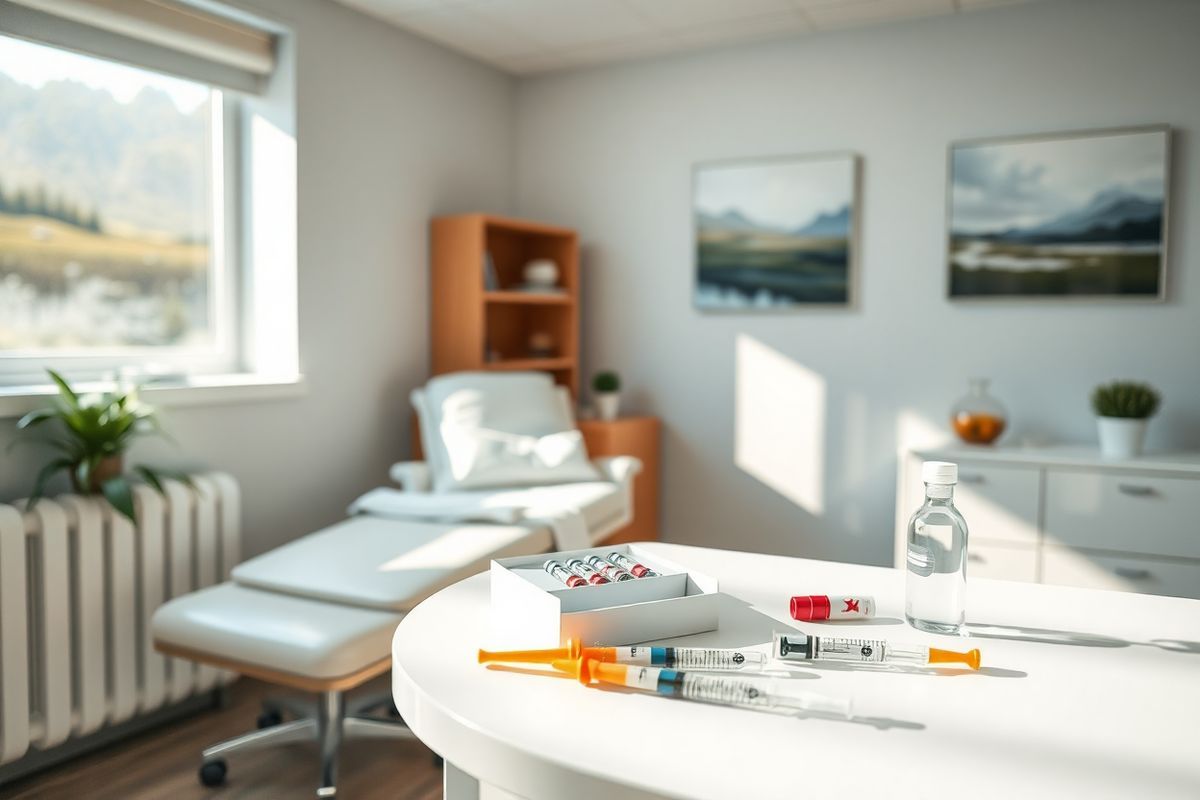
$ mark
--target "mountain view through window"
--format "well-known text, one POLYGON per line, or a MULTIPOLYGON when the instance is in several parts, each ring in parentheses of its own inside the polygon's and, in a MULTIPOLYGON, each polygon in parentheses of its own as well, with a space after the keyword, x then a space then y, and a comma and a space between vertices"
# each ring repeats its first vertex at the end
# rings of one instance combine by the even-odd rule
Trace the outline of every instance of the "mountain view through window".
POLYGON ((220 95, 208 86, 20 40, 0 36, 0 352, 92 352, 133 347, 203 347, 214 338, 214 272, 210 248, 212 233, 213 113, 220 108, 220 95))

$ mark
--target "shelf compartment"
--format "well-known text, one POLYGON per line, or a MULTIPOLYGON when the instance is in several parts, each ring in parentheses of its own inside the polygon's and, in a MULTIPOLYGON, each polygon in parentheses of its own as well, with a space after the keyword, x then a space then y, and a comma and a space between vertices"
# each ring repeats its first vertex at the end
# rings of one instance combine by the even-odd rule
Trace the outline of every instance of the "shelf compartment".
POLYGON ((497 304, 561 305, 569 305, 573 303, 573 298, 564 292, 560 294, 546 293, 542 294, 519 291, 487 291, 484 295, 485 302, 497 304))
POLYGON ((511 358, 498 361, 484 363, 484 369, 495 371, 519 371, 523 370, 546 371, 560 371, 574 368, 573 358, 527 358, 521 359, 511 358))

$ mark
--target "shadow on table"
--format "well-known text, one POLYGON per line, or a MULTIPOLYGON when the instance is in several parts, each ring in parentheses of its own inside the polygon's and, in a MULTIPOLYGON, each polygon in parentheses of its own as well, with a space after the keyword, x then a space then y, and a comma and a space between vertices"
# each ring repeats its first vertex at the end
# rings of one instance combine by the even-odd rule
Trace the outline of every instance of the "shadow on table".
POLYGON ((1171 652, 1181 653, 1200 654, 1200 642, 1172 639, 1155 639, 1150 641, 1147 646, 1153 646, 1171 652))
POLYGON ((904 625, 904 620, 892 617, 876 617, 874 618, 849 620, 841 621, 814 621, 810 623, 819 627, 823 630, 819 635, 833 636, 842 635, 835 632, 841 627, 904 625))
POLYGON ((968 623, 966 627, 971 638, 986 638, 1073 646, 1115 648, 1134 646, 1154 647, 1169 652, 1188 654, 1200 654, 1200 642, 1176 639, 1154 639, 1148 642, 1134 642, 1106 635, 1008 625, 995 625, 984 623, 968 623))
POLYGON ((997 625, 985 623, 968 623, 966 627, 970 638, 1000 639, 1016 641, 1074 646, 1114 648, 1127 647, 1132 643, 1126 640, 1104 635, 1050 629, 1008 625, 997 625))
POLYGON ((802 668, 806 670, 829 671, 857 671, 884 674, 917 675, 931 677, 979 676, 1005 678, 1024 678, 1028 676, 1027 672, 1020 670, 989 666, 982 667, 978 670, 952 667, 923 667, 898 664, 881 664, 827 661, 803 662, 802 668))

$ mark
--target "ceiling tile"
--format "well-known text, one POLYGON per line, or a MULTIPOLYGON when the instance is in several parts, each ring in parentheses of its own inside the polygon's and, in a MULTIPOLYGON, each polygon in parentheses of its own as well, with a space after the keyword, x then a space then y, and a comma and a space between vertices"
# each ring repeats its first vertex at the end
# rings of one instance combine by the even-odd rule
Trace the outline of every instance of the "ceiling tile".
POLYGON ((794 9, 789 0, 625 0, 633 10, 660 29, 669 30, 730 21, 772 13, 788 12, 794 9))
POLYGON ((956 0, 958 6, 960 10, 972 10, 978 8, 983 8, 999 6, 1012 5, 1028 2, 1030 0, 956 0))
POLYGON ((630 60, 668 54, 677 51, 691 49, 689 44, 664 34, 660 36, 636 41, 623 41, 578 48, 561 54, 564 63, 572 66, 630 60))
POLYGON ((791 36, 810 32, 812 27, 805 17, 794 11, 781 13, 766 14, 750 18, 692 26, 672 31, 673 36, 695 47, 713 46, 723 44, 732 44, 764 39, 791 36))
POLYGON ((654 34, 653 28, 626 4, 612 0, 506 0, 476 5, 473 9, 484 17, 503 23, 520 34, 551 49, 564 50, 579 46, 629 38, 645 37, 654 34))
POLYGON ((804 12, 818 31, 899 20, 907 18, 949 13, 955 10, 952 0, 856 0, 852 2, 804 6, 804 12))
POLYGON ((412 32, 452 48, 486 60, 532 54, 544 49, 541 45, 522 36, 504 25, 480 16, 471 6, 453 5, 444 5, 403 15, 396 23, 412 32))
POLYGON ((577 66, 803 34, 814 31, 883 23, 901 19, 1026 2, 1033 0, 337 0, 347 5, 514 73, 527 74, 577 66))

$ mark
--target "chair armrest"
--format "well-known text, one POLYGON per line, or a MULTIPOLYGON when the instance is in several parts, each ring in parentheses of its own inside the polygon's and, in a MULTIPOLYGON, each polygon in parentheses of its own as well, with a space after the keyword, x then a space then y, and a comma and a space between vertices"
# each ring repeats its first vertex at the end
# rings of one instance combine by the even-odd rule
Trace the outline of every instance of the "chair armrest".
POLYGON ((633 456, 625 455, 602 457, 591 460, 594 466, 600 471, 604 479, 623 486, 631 485, 635 475, 641 472, 643 466, 641 460, 633 456))
POLYGON ((420 461, 408 461, 395 463, 389 470, 389 475, 393 481, 401 485, 402 489, 407 492, 427 493, 432 490, 432 480, 430 471, 426 462, 420 461))

